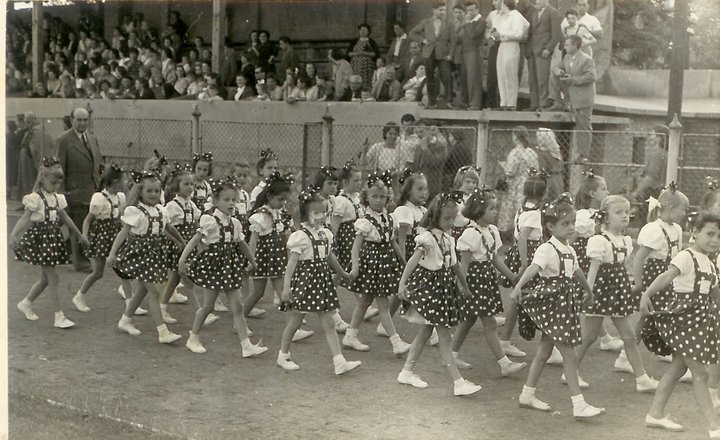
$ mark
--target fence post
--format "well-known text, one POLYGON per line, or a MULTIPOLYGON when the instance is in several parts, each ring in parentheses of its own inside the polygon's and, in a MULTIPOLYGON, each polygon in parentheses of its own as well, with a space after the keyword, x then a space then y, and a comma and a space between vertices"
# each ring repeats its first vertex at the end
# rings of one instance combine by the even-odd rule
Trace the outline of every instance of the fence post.
POLYGON ((673 182, 678 182, 678 169, 680 154, 680 147, 682 135, 682 126, 678 119, 678 115, 675 113, 673 119, 669 126, 670 131, 668 141, 668 151, 666 177, 666 184, 673 182))
POLYGON ((92 119, 93 114, 93 110, 89 101, 86 106, 89 116, 88 125, 88 129, 91 134, 94 134, 94 130, 93 117, 92 119))
POLYGON ((489 183, 485 181, 487 174, 487 149, 489 137, 489 125, 487 121, 480 120, 477 128, 476 153, 476 166, 480 167, 480 181, 486 184, 489 183))
POLYGON ((329 106, 326 106, 326 111, 322 118, 323 119, 322 126, 322 139, 321 162, 322 165, 329 165, 332 163, 333 137, 332 131, 334 118, 330 115, 329 106))
POLYGON ((199 154, 201 149, 200 138, 200 121, 201 113, 198 103, 194 103, 192 113, 193 118, 192 135, 192 154, 199 154))

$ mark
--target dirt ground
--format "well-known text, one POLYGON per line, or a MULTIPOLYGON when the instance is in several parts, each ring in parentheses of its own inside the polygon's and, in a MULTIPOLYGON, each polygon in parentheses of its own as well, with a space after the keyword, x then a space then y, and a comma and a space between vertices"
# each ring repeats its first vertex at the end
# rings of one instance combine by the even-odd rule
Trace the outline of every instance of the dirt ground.
MULTIPOLYGON (((81 283, 82 275, 62 268, 60 286, 64 313, 78 325, 70 330, 54 329, 49 298, 41 295, 34 307, 41 320, 28 322, 15 307, 38 276, 35 267, 15 262, 9 253, 9 343, 11 438, 26 439, 33 423, 46 430, 69 434, 37 438, 124 439, 115 423, 83 430, 83 416, 63 417, 65 409, 45 406, 39 412, 27 407, 27 398, 56 401, 87 412, 87 417, 105 416, 145 426, 172 436, 196 439, 252 439, 271 438, 294 439, 462 439, 473 438, 554 439, 577 438, 606 439, 707 439, 707 427, 696 406, 689 383, 679 385, 667 409, 688 431, 675 434, 646 429, 643 420, 652 397, 635 393, 633 376, 610 371, 616 354, 592 348, 581 375, 592 385, 584 394, 589 403, 607 408, 607 415, 589 422, 574 422, 567 387, 559 383, 561 368, 550 366, 544 371, 537 395, 553 406, 555 412, 547 413, 518 409, 517 399, 527 372, 503 380, 486 344, 481 329, 476 327, 463 348, 463 357, 475 367, 465 373, 466 378, 484 387, 477 395, 460 398, 452 396, 452 386, 435 347, 426 349, 416 370, 431 386, 423 391, 395 382, 404 360, 393 356, 389 340, 375 335, 376 319, 364 324, 359 337, 372 347, 369 353, 345 351, 347 359, 364 361, 360 368, 339 378, 333 374, 331 358, 315 316, 308 316, 309 326, 317 335, 292 346, 293 358, 302 369, 287 373, 274 364, 283 324, 281 313, 274 311, 270 294, 259 305, 269 311, 263 318, 250 320, 250 327, 270 350, 259 358, 243 359, 229 313, 202 331, 201 338, 208 352, 199 356, 183 347, 194 311, 193 305, 172 305, 170 311, 180 322, 168 327, 186 337, 173 346, 159 345, 150 317, 135 317, 134 323, 144 334, 134 338, 115 328, 124 304, 114 292, 119 283, 111 271, 91 291, 87 301, 93 312, 83 314, 75 311, 70 299, 81 283)), ((667 365, 654 360, 644 348, 642 352, 649 373, 658 379, 667 365)), ((347 291, 341 291, 342 314, 348 321, 355 301, 347 291)), ((412 325, 397 317, 398 330, 407 342, 415 335, 412 325)), ((534 345, 515 336, 516 344, 533 355, 534 345)), ((10 228, 17 217, 8 217, 10 228)), ((132 438, 147 438, 138 433, 132 438)))

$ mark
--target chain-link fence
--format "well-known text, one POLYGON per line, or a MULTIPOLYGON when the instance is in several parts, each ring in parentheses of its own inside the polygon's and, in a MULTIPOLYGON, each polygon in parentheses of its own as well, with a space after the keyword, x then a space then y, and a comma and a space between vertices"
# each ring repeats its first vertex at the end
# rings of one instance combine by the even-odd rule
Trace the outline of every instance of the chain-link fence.
POLYGON ((689 197, 691 205, 697 206, 707 189, 706 182, 707 175, 720 180, 720 134, 683 134, 682 138, 678 171, 678 183, 683 192, 689 197))

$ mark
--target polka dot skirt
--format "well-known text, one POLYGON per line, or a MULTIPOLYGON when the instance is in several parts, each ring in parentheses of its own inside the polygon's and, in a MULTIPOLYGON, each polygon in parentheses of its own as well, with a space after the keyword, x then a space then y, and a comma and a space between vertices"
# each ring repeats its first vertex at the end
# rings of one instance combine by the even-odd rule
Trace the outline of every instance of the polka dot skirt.
POLYGON ((348 290, 358 293, 380 297, 386 297, 397 294, 400 277, 400 270, 399 263, 390 242, 375 242, 365 241, 360 256, 358 276, 353 283, 347 286, 348 290))
POLYGON ((14 250, 16 259, 20 261, 39 266, 53 266, 66 264, 70 264, 70 260, 65 243, 65 240, 62 234, 58 223, 53 221, 47 221, 45 222, 33 222, 22 236, 19 243, 14 250))
POLYGON ((232 242, 218 242, 209 245, 206 249, 197 255, 195 259, 188 264, 187 276, 196 285, 207 289, 227 291, 241 288, 242 284, 242 274, 243 263, 240 259, 237 250, 236 244, 232 242))
POLYGON ((287 262, 287 255, 284 242, 281 236, 276 230, 271 233, 258 238, 255 257, 257 268, 253 275, 254 277, 263 278, 275 278, 283 276, 287 262))
POLYGON ((452 268, 444 268, 433 272, 419 265, 409 277, 407 285, 407 300, 403 301, 401 313, 406 314, 417 312, 420 316, 433 325, 448 327, 454 327, 459 323, 461 300, 455 286, 455 274, 452 268))
MULTIPOLYGON (((163 236, 163 241, 166 258, 166 264, 170 270, 174 271, 178 270, 180 256, 182 255, 183 249, 180 249, 176 243, 166 236, 163 236)), ((175 226, 176 229, 185 241, 186 245, 196 234, 197 226, 190 223, 183 223, 175 226)), ((186 260, 187 266, 193 260, 197 252, 193 251, 186 260)))
MULTIPOLYGON (((521 264, 519 250, 516 242, 508 252, 506 256, 505 263, 511 272, 518 274, 521 264)), ((535 240, 527 240, 527 255, 528 267, 532 260, 535 252, 542 242, 535 240)), ((513 282, 501 274, 499 276, 500 286, 508 288, 513 288, 514 286, 513 282)), ((535 281, 531 280, 528 284, 525 285, 525 288, 531 288, 534 284, 535 281)))
POLYGON ((103 219, 95 220, 90 227, 89 232, 89 245, 86 250, 85 253, 88 258, 95 258, 106 259, 108 256, 115 238, 122 228, 121 224, 117 219, 103 219))
POLYGON ((494 316, 503 311, 502 299, 500 293, 496 271, 491 261, 479 262, 475 261, 470 263, 467 276, 467 281, 469 289, 473 296, 471 299, 461 298, 461 320, 466 320, 475 317, 483 317, 494 316))
POLYGON ((718 363, 718 316, 712 313, 709 295, 703 295, 695 293, 676 293, 668 308, 668 313, 655 314, 655 320, 661 337, 675 353, 702 363, 706 365, 718 363))
POLYGON ((137 279, 144 282, 157 284, 167 281, 167 258, 162 237, 159 235, 130 235, 126 240, 123 246, 118 250, 115 265, 116 271, 124 277, 131 279, 137 279))
POLYGON ((540 277, 536 287, 523 297, 520 303, 521 307, 539 329, 552 338, 555 343, 571 346, 577 346, 581 344, 580 322, 577 313, 571 280, 564 277, 552 277, 548 278, 540 277))
POLYGON ((309 259, 299 261, 291 280, 291 296, 292 300, 288 308, 302 312, 324 312, 337 310, 340 306, 335 286, 332 279, 332 272, 326 259, 309 259))
POLYGON ((576 253, 577 257, 578 264, 583 273, 587 274, 590 266, 590 259, 587 255, 587 248, 588 238, 584 237, 577 237, 571 245, 574 249, 576 253))
POLYGON ((355 238, 354 221, 348 221, 340 224, 333 245, 333 251, 341 267, 345 269, 349 269, 351 262, 351 251, 355 238))
POLYGON ((638 310, 637 302, 633 299, 629 278, 623 263, 605 263, 600 266, 594 286, 594 302, 586 307, 584 312, 588 314, 607 316, 626 317, 638 310))
MULTIPOLYGON (((668 355, 672 353, 672 350, 660 336, 655 320, 655 316, 649 316, 646 321, 641 331, 641 337, 648 350, 654 353, 662 355, 668 355)), ((656 278, 667 270, 669 261, 665 260, 647 258, 644 264, 642 279, 644 287, 648 287, 656 278)), ((657 292, 651 299, 654 311, 661 311, 666 309, 673 296, 672 287, 657 292)), ((639 308, 639 298, 633 298, 639 308)))

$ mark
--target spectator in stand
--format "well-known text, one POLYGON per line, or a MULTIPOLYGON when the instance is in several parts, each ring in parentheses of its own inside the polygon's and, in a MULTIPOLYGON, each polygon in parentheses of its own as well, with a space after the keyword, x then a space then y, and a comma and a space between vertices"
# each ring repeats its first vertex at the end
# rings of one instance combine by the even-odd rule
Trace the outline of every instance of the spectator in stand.
POLYGON ((170 72, 174 70, 174 59, 172 50, 168 48, 163 48, 161 56, 161 61, 160 65, 162 77, 167 78, 170 72))
POLYGON ((409 41, 410 41, 406 32, 404 24, 397 22, 393 24, 393 30, 395 37, 391 42, 385 59, 387 66, 392 66, 396 69, 396 73, 401 73, 400 71, 401 67, 407 65, 407 59, 409 55, 409 41))
POLYGON ((139 78, 135 80, 135 92, 133 96, 134 99, 148 100, 152 99, 156 99, 154 93, 149 88, 148 80, 144 78, 139 78))
POLYGON ((265 72, 273 72, 275 71, 272 65, 272 60, 276 53, 275 45, 270 40, 270 35, 268 31, 264 30, 260 30, 258 33, 258 44, 257 49, 259 54, 258 57, 258 66, 262 67, 265 72))
MULTIPOLYGON (((579 13, 574 9, 570 9, 566 12, 565 21, 567 21, 568 26, 563 29, 563 36, 567 37, 571 35, 578 35, 582 40, 582 45, 581 49, 590 56, 593 56, 592 46, 597 40, 593 34, 589 30, 587 26, 578 22, 579 18, 579 13)), ((587 13, 586 16, 590 16, 587 13)))
POLYGON ((285 80, 281 88, 283 92, 282 96, 282 100, 285 101, 289 97, 296 85, 296 77, 293 71, 288 71, 285 75, 285 80))
POLYGON ((202 93, 198 96, 198 100, 214 102, 212 101, 223 101, 222 95, 220 97, 218 85, 213 83, 208 85, 206 93, 202 93))
POLYGON ((278 78, 282 81, 284 81, 284 74, 288 69, 292 69, 294 71, 300 66, 299 57, 292 47, 290 38, 286 36, 281 36, 279 39, 279 50, 275 61, 276 71, 279 75, 283 75, 278 78))
MULTIPOLYGON (((574 161, 581 164, 589 161, 589 157, 592 140, 592 131, 591 120, 594 104, 596 75, 595 64, 592 58, 580 50, 582 43, 581 38, 575 34, 565 39, 565 48, 566 54, 559 69, 555 73, 556 80, 560 83, 560 87, 569 103, 575 122, 574 130, 576 130, 574 138, 574 161)), ((557 109, 557 101, 551 108, 557 109)))
POLYGON ((365 146, 359 157, 358 166, 365 167, 370 171, 376 171, 380 172, 389 171, 395 175, 399 172, 403 170, 407 162, 407 158, 403 157, 399 148, 399 126, 393 122, 389 122, 383 128, 382 133, 383 141, 370 145, 366 142, 365 146))
POLYGON ((438 94, 438 88, 435 79, 435 67, 439 69, 440 79, 445 88, 445 96, 448 103, 452 102, 453 95, 452 78, 452 56, 455 44, 455 34, 452 23, 446 21, 446 9, 445 2, 435 0, 432 11, 432 16, 423 20, 408 33, 411 39, 423 45, 422 52, 427 77, 426 81, 428 93, 428 108, 437 108, 436 102, 438 94))
POLYGON ((88 85, 92 83, 90 75, 90 69, 87 64, 83 64, 78 67, 77 72, 77 77, 75 83, 75 89, 85 89, 88 85))
POLYGON ((271 100, 268 94, 267 95, 267 90, 266 85, 264 80, 260 80, 262 81, 257 82, 255 87, 257 92, 257 96, 252 100, 259 101, 269 101, 271 100))
POLYGON ((341 95, 339 101, 349 102, 355 100, 359 100, 363 98, 361 94, 363 86, 362 77, 358 75, 353 74, 349 80, 349 85, 345 89, 341 91, 341 95))
MULTIPOLYGON (((229 38, 225 36, 224 43, 224 71, 222 76, 225 80, 225 84, 231 84, 236 77, 238 72, 237 60, 237 56, 229 38)), ((248 78, 249 84, 254 88, 254 81, 250 81, 250 78, 248 78)))
POLYGON ((417 66, 415 75, 403 85, 404 97, 400 100, 410 102, 421 102, 423 98, 427 99, 426 72, 425 65, 421 63, 417 66))
POLYGON ((246 77, 240 74, 236 75, 236 82, 237 90, 233 97, 234 101, 248 100, 252 100, 256 96, 254 91, 250 85, 249 85, 246 77))
POLYGON ((251 64, 255 65, 258 61, 259 57, 258 44, 259 46, 258 34, 258 30, 254 30, 249 33, 248 38, 249 41, 244 53, 251 64))
POLYGON ((248 58, 248 54, 243 51, 240 55, 240 65, 235 76, 236 77, 238 73, 246 77, 248 81, 248 84, 254 87, 257 81, 265 78, 257 78, 256 73, 255 75, 255 71, 262 68, 256 67, 252 64, 248 58))
POLYGON ((530 95, 530 110, 538 110, 552 106, 549 102, 549 81, 552 55, 561 40, 562 32, 560 27, 561 19, 560 13, 549 4, 549 0, 537 0, 537 5, 530 13, 529 39, 525 47, 525 56, 527 60, 530 95))
POLYGON ((467 107, 471 110, 480 110, 482 106, 482 85, 483 81, 482 74, 482 46, 484 43, 484 36, 486 24, 479 11, 477 0, 470 0, 465 3, 466 13, 464 23, 457 32, 457 43, 460 48, 462 58, 460 79, 463 99, 463 106, 467 107))
POLYGON ((376 83, 371 92, 371 96, 378 102, 398 101, 402 96, 402 85, 395 79, 395 67, 389 66, 384 69, 384 78, 376 83))
POLYGON ((45 98, 49 97, 46 85, 42 82, 38 82, 34 85, 32 90, 28 91, 27 97, 32 98, 45 98))
POLYGON ((521 207, 524 199, 523 188, 524 184, 527 179, 529 168, 539 169, 539 164, 537 155, 530 141, 529 133, 526 127, 522 126, 517 126, 512 129, 512 140, 513 148, 508 154, 505 162, 498 162, 504 173, 504 179, 507 183, 507 192, 502 198, 502 202, 498 211, 498 229, 502 232, 510 232, 511 235, 514 227, 514 219, 516 214, 521 207))
POLYGON ((372 97, 371 92, 371 91, 363 87, 361 91, 361 95, 360 99, 353 98, 352 101, 355 102, 374 102, 376 101, 374 97, 372 97))
POLYGON ((60 85, 59 74, 57 66, 51 66, 46 73, 46 87, 49 94, 53 95, 60 85))
POLYGON ((379 49, 377 43, 370 36, 372 28, 368 23, 363 23, 357 26, 358 37, 350 42, 348 51, 348 55, 353 73, 361 77, 363 86, 369 89, 372 85, 373 72, 376 65, 375 61, 379 56, 379 49))
POLYGON ((200 83, 202 78, 197 76, 193 71, 187 73, 188 82, 187 95, 192 96, 198 95, 202 91, 204 86, 200 83))
POLYGON ((137 48, 131 48, 128 53, 129 55, 129 59, 125 66, 127 72, 130 77, 136 78, 139 76, 139 72, 143 64, 138 60, 139 52, 137 48))
POLYGON ((408 54, 401 67, 396 72, 396 78, 404 85, 409 80, 416 76, 417 68, 423 62, 420 43, 411 40, 408 44, 408 54))
POLYGON ((335 99, 338 100, 343 96, 350 83, 350 78, 353 74, 351 65, 347 60, 342 57, 337 49, 331 49, 328 53, 328 58, 332 65, 332 76, 335 89, 335 99))
POLYGON ((325 77, 321 76, 316 76, 315 86, 317 89, 317 101, 332 101, 334 96, 334 89, 329 89, 327 83, 328 82, 325 77), (330 94, 327 93, 330 92, 330 94))
POLYGON ((376 68, 373 74, 372 81, 372 87, 374 88, 376 84, 380 81, 384 80, 385 76, 385 72, 386 66, 384 57, 378 57, 376 60, 376 68))
MULTIPOLYGON (((588 13, 589 9, 588 0, 577 0, 576 8, 578 15, 577 24, 582 26, 589 31, 596 40, 602 39, 603 35, 603 29, 598 19, 594 16, 588 13)), ((592 58, 593 54, 592 44, 584 46, 582 50, 592 58)), ((565 30, 570 24, 566 17, 561 23, 561 29, 564 35, 565 34, 565 30)))
POLYGON ((169 14, 169 24, 174 27, 177 34, 183 41, 186 37, 187 31, 187 26, 180 16, 180 13, 176 10, 172 10, 169 14))
POLYGON ((319 77, 317 71, 316 65, 313 63, 306 63, 304 67, 305 75, 310 79, 311 83, 312 86, 317 85, 317 84, 319 77))
POLYGON ((497 74, 500 99, 500 109, 516 111, 519 78, 520 48, 520 42, 526 38, 529 28, 529 24, 522 14, 516 10, 516 0, 502 0, 501 8, 493 19, 491 33, 493 39, 500 42, 497 57, 497 74))
POLYGON ((296 85, 286 99, 286 102, 293 103, 300 101, 316 101, 318 97, 318 91, 316 86, 311 86, 311 80, 305 75, 299 75, 297 80, 296 85))
POLYGON ((115 95, 111 90, 111 86, 109 82, 105 80, 104 80, 99 83, 99 98, 105 100, 110 100, 115 99, 115 95))
POLYGON ((173 84, 173 87, 179 96, 184 96, 187 94, 187 90, 190 82, 182 66, 176 66, 175 72, 176 80, 173 84))
POLYGON ((268 75, 266 78, 266 87, 267 93, 271 101, 283 101, 283 91, 282 87, 278 86, 276 78, 272 75, 268 75))

